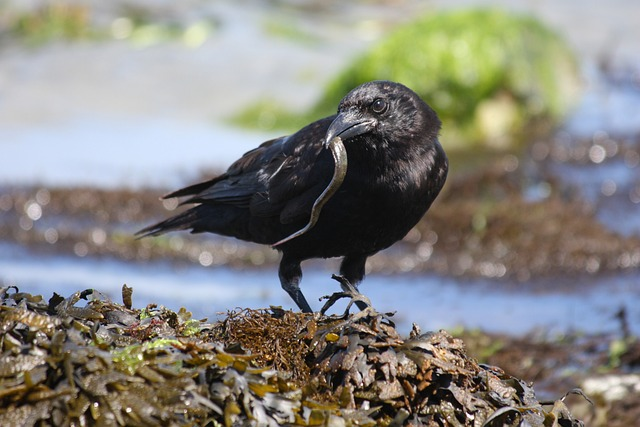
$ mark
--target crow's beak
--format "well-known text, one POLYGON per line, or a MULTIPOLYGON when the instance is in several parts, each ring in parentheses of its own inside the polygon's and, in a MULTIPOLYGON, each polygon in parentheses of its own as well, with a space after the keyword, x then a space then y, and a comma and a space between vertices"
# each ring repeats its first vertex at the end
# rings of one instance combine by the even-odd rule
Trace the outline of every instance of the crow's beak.
POLYGON ((339 113, 329 127, 327 131, 324 143, 325 148, 329 146, 330 141, 335 137, 339 136, 341 139, 345 140, 355 136, 363 134, 373 130, 375 123, 375 119, 367 118, 363 118, 352 112, 347 111, 339 113))

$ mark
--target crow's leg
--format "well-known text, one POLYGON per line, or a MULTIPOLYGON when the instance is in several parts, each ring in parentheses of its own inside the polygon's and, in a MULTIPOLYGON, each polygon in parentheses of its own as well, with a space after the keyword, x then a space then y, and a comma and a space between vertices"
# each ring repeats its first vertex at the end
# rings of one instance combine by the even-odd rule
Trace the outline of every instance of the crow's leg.
MULTIPOLYGON (((365 267, 367 256, 345 256, 342 261, 340 268, 340 274, 351 286, 356 292, 360 282, 362 281, 365 275, 365 267)), ((353 289, 345 289, 345 285, 340 282, 345 292, 351 291, 353 289)))
POLYGON ((295 259, 290 259, 283 255, 279 268, 279 276, 282 288, 288 293, 300 309, 302 312, 311 313, 312 310, 300 289, 299 284, 302 277, 302 272, 300 264, 300 260, 295 259))
MULTIPOLYGON (((362 295, 358 290, 358 286, 365 276, 365 267, 367 256, 360 255, 358 256, 345 256, 340 267, 340 276, 345 280, 338 280, 344 292, 353 295, 354 297, 362 295)), ((355 302, 359 309, 363 310, 370 306, 363 301, 355 299, 355 302)))

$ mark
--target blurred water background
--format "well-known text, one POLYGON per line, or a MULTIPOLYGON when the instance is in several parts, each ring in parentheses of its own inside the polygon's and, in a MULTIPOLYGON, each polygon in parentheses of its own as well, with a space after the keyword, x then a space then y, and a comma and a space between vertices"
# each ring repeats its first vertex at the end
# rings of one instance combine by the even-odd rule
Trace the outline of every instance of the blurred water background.
MULTIPOLYGON (((493 6, 533 15, 563 35, 577 54, 586 89, 579 103, 549 143, 524 154, 555 160, 548 167, 596 211, 597 218, 611 230, 626 236, 640 236, 640 172, 637 139, 640 134, 640 3, 631 0, 599 1, 367 1, 350 3, 302 1, 176 1, 148 0, 132 2, 73 2, 91 12, 92 23, 110 33, 102 37, 20 39, 9 33, 9 19, 36 9, 38 1, 4 1, 0 7, 5 14, 0 23, 0 220, 6 227, 30 230, 34 222, 46 220, 49 189, 23 206, 24 222, 1 213, 16 208, 8 195, 17 188, 93 187, 112 190, 168 190, 194 181, 205 171, 221 170, 246 151, 283 131, 235 128, 228 120, 234 113, 260 99, 270 99, 294 109, 306 109, 320 96, 327 82, 349 62, 392 30, 418 15, 447 8, 493 6), (627 141, 625 156, 616 156, 620 141, 627 141), (591 142, 576 148, 570 142, 579 137, 591 142), (135 20, 144 13, 145 26, 135 20)), ((462 326, 518 334, 536 329, 562 333, 569 331, 606 332, 619 328, 615 315, 624 305, 635 333, 640 332, 640 273, 632 268, 619 273, 549 276, 522 281, 407 271, 403 273, 373 272, 361 287, 379 310, 397 312, 396 319, 406 332, 415 321, 426 330, 462 326)), ((47 296, 92 287, 116 298, 123 283, 133 286, 136 306, 157 302, 175 309, 184 305, 200 318, 236 307, 295 306, 280 288, 274 264, 236 268, 214 263, 206 256, 196 256, 196 262, 177 265, 169 260, 131 260, 115 257, 91 257, 77 244, 72 251, 40 251, 25 242, 4 238, 0 246, 0 283, 47 296)), ((306 269, 302 287, 310 302, 338 289, 329 276, 336 262, 316 262, 306 269)), ((114 226, 133 232, 137 223, 114 226)), ((532 185, 532 199, 545 190, 532 185)), ((121 205, 102 206, 102 210, 118 211, 121 205)), ((107 229, 92 238, 106 240, 107 229)))

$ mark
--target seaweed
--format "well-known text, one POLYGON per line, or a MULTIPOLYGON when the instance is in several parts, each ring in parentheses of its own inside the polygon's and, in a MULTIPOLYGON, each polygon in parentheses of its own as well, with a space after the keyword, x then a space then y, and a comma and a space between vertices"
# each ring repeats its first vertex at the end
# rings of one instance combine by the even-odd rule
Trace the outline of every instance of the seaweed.
POLYGON ((274 425, 385 426, 415 425, 438 426, 556 425, 579 426, 561 399, 548 405, 538 402, 531 386, 495 367, 479 364, 467 355, 463 341, 443 331, 421 334, 417 325, 406 340, 397 333, 390 314, 377 313, 373 308, 352 315, 332 316, 289 312, 276 307, 262 310, 239 310, 227 313, 226 318, 216 323, 193 319, 184 308, 177 312, 153 305, 138 310, 130 307, 132 289, 123 289, 124 306, 93 290, 78 291, 65 299, 56 294, 48 301, 19 291, 16 287, 0 288, 0 424, 28 426, 62 425, 205 426, 274 425))

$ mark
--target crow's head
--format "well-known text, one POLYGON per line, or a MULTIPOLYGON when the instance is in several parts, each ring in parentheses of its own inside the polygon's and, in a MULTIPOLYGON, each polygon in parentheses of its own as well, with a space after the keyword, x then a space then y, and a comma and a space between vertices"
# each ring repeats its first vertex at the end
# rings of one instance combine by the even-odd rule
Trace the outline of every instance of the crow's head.
POLYGON ((434 111, 413 91, 401 84, 387 81, 373 81, 359 86, 354 89, 343 98, 338 107, 338 114, 328 129, 325 140, 327 146, 333 137, 339 136, 345 141, 367 135, 374 136, 373 140, 404 142, 415 141, 414 137, 425 137, 429 140, 436 139, 440 128, 440 121, 434 111))

